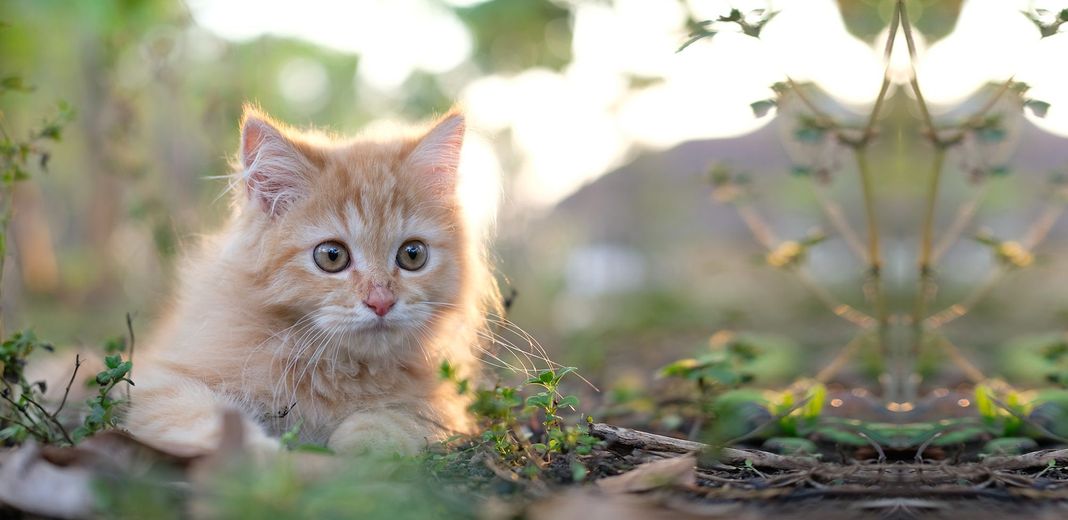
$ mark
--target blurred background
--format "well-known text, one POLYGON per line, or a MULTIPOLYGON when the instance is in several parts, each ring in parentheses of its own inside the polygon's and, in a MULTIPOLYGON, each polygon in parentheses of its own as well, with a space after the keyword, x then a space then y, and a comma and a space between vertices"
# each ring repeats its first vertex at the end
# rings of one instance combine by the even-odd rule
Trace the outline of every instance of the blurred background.
MULTIPOLYGON (((714 0, 302 0, 98 0, 5 0, 0 6, 0 75, 18 75, 37 88, 33 95, 0 97, 4 127, 22 133, 65 99, 79 114, 54 149, 48 169, 17 188, 2 303, 7 328, 29 326, 57 344, 94 343, 122 332, 127 311, 143 332, 166 305, 183 248, 226 218, 226 163, 237 147, 240 106, 249 100, 282 121, 350 133, 388 121, 418 121, 462 103, 472 126, 464 150, 465 192, 476 219, 495 219, 495 258, 506 290, 518 293, 509 317, 540 341, 560 363, 576 366, 602 386, 647 379, 664 363, 708 348, 708 338, 719 330, 750 330, 789 337, 795 345, 785 373, 816 372, 856 331, 829 311, 796 278, 770 267, 735 209, 714 199, 708 172, 717 168, 746 176, 758 210, 782 239, 799 239, 818 226, 831 236, 808 253, 810 277, 840 300, 864 309, 864 267, 828 226, 817 199, 832 196, 858 231, 865 227, 855 166, 840 146, 796 142, 797 108, 783 105, 763 113, 750 104, 774 97, 772 85, 789 77, 805 83, 825 110, 862 125, 883 79, 882 48, 894 2, 887 0, 718 1, 714 0), (757 40, 731 24, 713 25, 720 32, 676 53, 698 21, 726 16, 733 10, 778 9, 757 40)), ((1068 172, 1068 80, 1062 63, 1068 48, 1063 32, 1044 39, 1025 11, 1062 9, 1047 2, 996 0, 910 0, 907 9, 920 34, 918 74, 936 117, 949 121, 973 111, 991 97, 989 84, 1015 77, 1033 87, 1028 94, 1051 104, 1043 117, 1008 106, 999 140, 954 149, 947 160, 936 229, 946 229, 961 204, 980 199, 977 214, 938 268, 941 307, 969 293, 997 263, 989 247, 966 238, 983 227, 1006 240, 1024 235, 1051 195, 1051 175, 1068 172)), ((881 124, 881 138, 872 153, 891 301, 907 308, 915 291, 916 243, 931 147, 918 136, 915 105, 897 81, 881 124)), ((1031 268, 1012 273, 974 312, 952 324, 949 332, 985 368, 997 369, 997 348, 1017 335, 1059 331, 1068 315, 1065 230, 1054 226, 1031 268)), ((895 50, 890 66, 902 76, 909 60, 895 50)))

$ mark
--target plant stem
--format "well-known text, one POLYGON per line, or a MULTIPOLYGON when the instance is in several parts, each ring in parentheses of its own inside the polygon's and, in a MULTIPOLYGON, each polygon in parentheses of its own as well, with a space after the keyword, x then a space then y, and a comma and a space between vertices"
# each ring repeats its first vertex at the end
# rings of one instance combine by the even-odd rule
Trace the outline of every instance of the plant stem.
POLYGON ((937 147, 944 147, 945 143, 938 137, 933 120, 925 100, 917 78, 915 65, 917 53, 911 26, 908 16, 905 0, 897 0, 897 8, 902 29, 910 56, 910 85, 916 97, 917 102, 925 128, 925 133, 937 147))
POLYGON ((859 334, 850 340, 835 356, 828 365, 821 369, 814 378, 821 383, 826 383, 830 381, 860 349, 860 348, 869 337, 869 334, 859 334))
POLYGON ((989 181, 983 181, 972 197, 959 208, 953 221, 943 236, 934 248, 931 254, 930 262, 932 266, 936 265, 943 255, 957 242, 964 230, 974 217, 979 205, 985 196, 988 190, 990 185, 989 181))
POLYGON ((867 146, 854 149, 861 186, 866 218, 868 238, 868 282, 870 289, 870 298, 875 308, 876 329, 875 340, 875 350, 877 355, 882 358, 888 354, 888 328, 889 316, 882 274, 881 242, 876 211, 872 174, 867 155, 867 146))
MULTIPOLYGON (((1010 270, 1004 266, 998 266, 988 274, 985 280, 960 301, 922 320, 922 326, 928 330, 936 329, 965 315, 995 287, 1010 270)), ((1055 223, 1063 213, 1065 206, 1061 203, 1051 203, 1028 228, 1020 242, 1022 247, 1031 252, 1042 243, 1055 223)))
POLYGON ((828 195, 826 187, 818 182, 813 182, 813 188, 816 198, 828 220, 842 237, 853 254, 862 261, 868 263, 867 255, 865 247, 859 238, 856 232, 846 218, 840 206, 828 195))
POLYGON ((987 380, 986 376, 969 360, 963 355, 959 348, 947 339, 943 337, 939 337, 939 342, 942 348, 948 356, 958 367, 971 382, 977 384, 987 380))
POLYGON ((869 117, 868 122, 863 131, 857 146, 863 146, 867 144, 874 135, 879 113, 883 105, 891 83, 890 69, 891 65, 890 60, 892 52, 902 15, 902 4, 897 4, 892 15, 888 38, 884 48, 884 59, 886 63, 884 70, 884 74, 879 94, 876 99, 869 117))
MULTIPOLYGON (((804 271, 797 269, 789 269, 788 271, 794 273, 803 286, 809 291, 834 314, 864 329, 870 328, 876 320, 857 309, 836 299, 826 290, 811 280, 804 271)), ((764 218, 750 205, 744 202, 735 202, 733 205, 756 240, 768 251, 773 251, 778 245, 779 239, 764 218)))

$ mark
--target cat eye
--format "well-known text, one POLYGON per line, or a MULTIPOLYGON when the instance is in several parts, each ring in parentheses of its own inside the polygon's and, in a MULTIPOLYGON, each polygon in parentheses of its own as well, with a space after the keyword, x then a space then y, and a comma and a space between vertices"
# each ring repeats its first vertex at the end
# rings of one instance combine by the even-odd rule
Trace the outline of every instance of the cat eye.
POLYGON ((349 253, 346 247, 338 241, 329 241, 319 244, 313 251, 313 258, 317 266, 324 271, 330 273, 336 273, 346 268, 349 263, 349 253))
POLYGON ((398 251, 396 259, 398 266, 406 270, 413 271, 419 270, 426 264, 428 257, 428 248, 425 243, 417 240, 411 240, 403 244, 398 251))

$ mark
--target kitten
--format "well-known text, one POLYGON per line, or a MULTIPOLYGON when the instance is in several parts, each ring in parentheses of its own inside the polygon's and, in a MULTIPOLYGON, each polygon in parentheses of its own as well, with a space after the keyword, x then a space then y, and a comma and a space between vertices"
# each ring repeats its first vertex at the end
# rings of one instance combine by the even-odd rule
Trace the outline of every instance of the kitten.
POLYGON ((221 233, 206 239, 184 270, 178 300, 144 356, 135 361, 133 398, 124 423, 131 433, 149 443, 205 453, 216 448, 221 438, 221 411, 234 408, 244 416, 246 440, 254 449, 273 450, 280 446, 275 436, 300 421, 303 441, 323 442, 336 451, 386 450, 410 454, 452 433, 470 431, 465 401, 437 375, 443 360, 474 376, 479 338, 485 334, 485 316, 500 300, 482 248, 482 233, 467 224, 457 194, 458 163, 465 130, 464 117, 454 112, 440 119, 428 132, 341 140, 283 127, 253 108, 246 108, 242 126, 233 218, 221 233))

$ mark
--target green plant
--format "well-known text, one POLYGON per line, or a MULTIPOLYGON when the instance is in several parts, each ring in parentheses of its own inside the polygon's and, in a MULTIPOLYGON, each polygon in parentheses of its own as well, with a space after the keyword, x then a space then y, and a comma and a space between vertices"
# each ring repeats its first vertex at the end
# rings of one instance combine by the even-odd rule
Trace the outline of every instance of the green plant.
MULTIPOLYGON (((14 189, 16 184, 31 177, 30 172, 33 165, 46 172, 52 154, 46 146, 46 142, 57 142, 61 140, 64 127, 75 118, 74 109, 67 103, 62 101, 57 104, 56 113, 43 119, 38 127, 29 130, 23 138, 14 137, 14 132, 8 129, 5 123, 4 113, 0 110, 0 278, 2 276, 7 250, 7 230, 14 214, 14 189)), ((10 75, 0 79, 0 97, 9 93, 19 93, 26 94, 34 91, 34 87, 26 84, 20 76, 10 75)), ((3 324, 0 320, 0 334, 3 334, 3 324)))
MULTIPOLYGON (((579 403, 577 396, 560 394, 561 384, 565 377, 576 372, 575 366, 545 369, 530 377, 519 388, 498 384, 491 388, 477 388, 472 390, 467 379, 461 378, 453 366, 446 362, 441 365, 439 375, 445 380, 453 382, 461 395, 469 395, 472 399, 469 409, 478 420, 482 433, 475 439, 454 438, 444 444, 458 441, 469 450, 469 442, 475 441, 491 449, 499 461, 509 467, 520 468, 528 476, 534 477, 559 454, 569 458, 569 471, 571 480, 583 480, 588 472, 586 466, 577 458, 591 454, 600 441, 589 433, 589 426, 594 420, 587 415, 577 424, 566 424, 561 409, 578 407, 579 403), (528 427, 532 420, 538 422, 538 428, 528 427)), ((460 456, 456 451, 445 450, 446 454, 433 458, 439 462, 448 458, 455 459, 460 456)))
POLYGON ((133 365, 131 361, 122 359, 122 354, 114 354, 105 356, 105 369, 101 371, 89 383, 98 388, 98 393, 86 401, 89 411, 82 424, 71 433, 75 443, 103 430, 115 427, 118 419, 116 415, 118 408, 125 400, 111 397, 111 391, 118 385, 124 382, 133 386, 133 381, 128 377, 133 365))
POLYGON ((62 443, 73 444, 74 440, 57 418, 65 403, 65 399, 54 412, 50 412, 42 405, 44 392, 47 390, 43 381, 28 381, 25 371, 29 356, 38 349, 49 351, 53 351, 52 345, 39 340, 31 329, 14 333, 11 337, 0 344, 0 370, 3 387, 0 391, 0 443, 11 443, 18 444, 31 437, 40 442, 48 444, 62 443))

